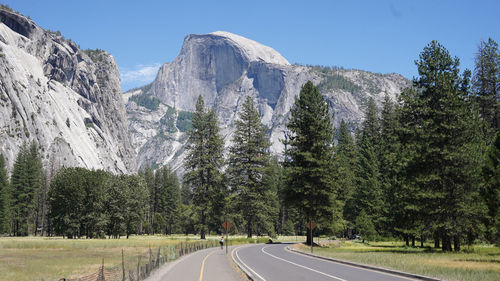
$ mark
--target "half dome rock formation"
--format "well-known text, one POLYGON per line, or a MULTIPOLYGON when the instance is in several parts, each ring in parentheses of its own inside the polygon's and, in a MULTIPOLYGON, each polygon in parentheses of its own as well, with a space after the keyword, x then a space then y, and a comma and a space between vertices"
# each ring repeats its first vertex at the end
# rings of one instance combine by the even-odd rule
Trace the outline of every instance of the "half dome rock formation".
POLYGON ((44 165, 69 166, 80 166, 90 168, 99 168, 118 173, 126 173, 136 171, 135 154, 131 144, 125 110, 121 94, 120 78, 117 66, 112 56, 101 50, 92 50, 82 51, 74 42, 65 39, 58 33, 45 30, 39 27, 31 20, 15 12, 0 9, 0 152, 6 157, 10 168, 13 163, 21 145, 25 142, 34 142, 39 146, 44 165))
POLYGON ((295 98, 299 94, 301 86, 309 80, 318 86, 329 103, 334 114, 334 123, 337 127, 342 119, 346 120, 353 128, 363 121, 363 108, 368 98, 372 97, 380 104, 386 94, 394 99, 400 90, 408 85, 408 80, 397 74, 376 74, 364 71, 335 68, 292 65, 275 50, 249 39, 227 32, 220 31, 202 35, 190 35, 186 36, 180 53, 174 61, 163 65, 152 84, 125 93, 133 143, 138 155, 138 167, 170 165, 182 172, 182 163, 186 141, 186 125, 189 121, 190 112, 194 111, 198 95, 202 95, 207 106, 215 109, 219 119, 222 134, 229 146, 234 130, 234 123, 241 105, 247 96, 254 97, 264 124, 268 127, 272 153, 281 156, 284 148, 280 139, 284 139, 285 125, 295 98))

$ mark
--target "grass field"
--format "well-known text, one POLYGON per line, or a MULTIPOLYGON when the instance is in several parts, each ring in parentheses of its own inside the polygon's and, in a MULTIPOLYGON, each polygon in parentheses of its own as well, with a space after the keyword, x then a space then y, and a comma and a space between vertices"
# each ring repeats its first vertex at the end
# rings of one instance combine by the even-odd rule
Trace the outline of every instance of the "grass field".
MULTIPOLYGON (((122 257, 121 252, 123 248, 126 269, 136 269, 138 261, 138 256, 142 256, 141 263, 147 263, 149 256, 149 248, 156 255, 159 246, 167 246, 182 243, 195 243, 200 241, 198 236, 132 236, 128 239, 123 238, 119 239, 71 239, 39 237, 8 237, 0 238, 0 280, 58 280, 62 278, 76 278, 96 273, 101 265, 103 258, 105 268, 120 269, 122 257)), ((234 244, 265 242, 269 238, 247 239, 243 236, 234 236, 229 239, 234 244)), ((219 236, 214 236, 207 239, 217 245, 219 236)))
MULTIPOLYGON (((483 281, 496 281, 500 280, 500 247, 486 246, 480 246, 466 247, 462 252, 456 253, 444 253, 439 250, 430 247, 420 248, 405 247, 403 242, 374 242, 367 245, 357 241, 341 241, 343 242, 333 243, 327 246, 314 248, 314 253, 317 254, 355 262, 374 265, 438 278, 446 280, 483 281)), ((309 247, 301 244, 297 246, 304 251, 309 251, 309 247)))

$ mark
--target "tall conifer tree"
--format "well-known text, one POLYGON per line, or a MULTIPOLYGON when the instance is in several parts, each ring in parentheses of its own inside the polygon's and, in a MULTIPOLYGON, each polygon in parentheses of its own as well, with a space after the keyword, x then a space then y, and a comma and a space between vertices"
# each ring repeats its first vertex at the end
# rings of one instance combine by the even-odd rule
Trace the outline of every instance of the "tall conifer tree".
POLYGON ((405 126, 402 137, 409 159, 405 167, 406 179, 405 184, 408 188, 406 202, 415 206, 412 211, 420 221, 418 232, 428 231, 437 232, 443 243, 443 251, 451 250, 453 241, 456 250, 460 250, 460 243, 464 234, 470 229, 481 208, 476 203, 478 199, 478 169, 481 152, 478 119, 460 91, 463 79, 459 75, 459 58, 452 58, 446 49, 436 41, 432 41, 422 52, 416 64, 418 68, 419 76, 414 82, 415 90, 404 91, 402 95, 402 122, 405 126))
POLYGON ((247 97, 239 114, 239 118, 235 122, 235 132, 232 140, 233 144, 230 148, 228 175, 232 192, 236 193, 237 206, 245 222, 248 237, 252 237, 255 226, 258 222, 269 222, 261 225, 270 225, 273 217, 271 205, 268 204, 267 200, 269 196, 269 187, 264 180, 270 165, 269 145, 270 145, 265 133, 265 128, 262 124, 255 103, 251 97, 247 97))
POLYGON ((222 175, 221 170, 224 162, 223 157, 223 147, 224 143, 219 131, 217 116, 213 110, 206 110, 203 99, 200 94, 198 99, 192 121, 193 129, 189 134, 189 140, 188 153, 185 164, 187 171, 184 177, 185 183, 189 185, 193 191, 193 203, 197 210, 199 218, 198 228, 200 233, 201 239, 205 239, 209 223, 218 224, 221 220, 222 211, 224 202, 225 190, 222 180, 222 175))
POLYGON ((9 183, 7 177, 7 172, 6 163, 5 159, 1 153, 0 156, 0 234, 10 233, 10 211, 9 200, 10 196, 9 183))
MULTIPOLYGON (((318 88, 314 86, 309 80, 301 89, 299 96, 295 101, 295 105, 291 110, 291 118, 286 128, 291 132, 289 141, 284 142, 289 146, 288 153, 291 161, 287 162, 288 183, 285 193, 288 204, 297 207, 307 221, 315 221, 322 227, 327 227, 335 220, 342 219, 336 195, 336 186, 333 179, 332 163, 333 157, 333 130, 329 108, 318 88)), ((312 244, 310 233, 307 237, 307 243, 312 244)))
POLYGON ((489 38, 487 42, 481 41, 478 48, 478 52, 475 61, 475 68, 473 80, 473 84, 474 94, 476 95, 482 119, 486 121, 494 134, 500 130, 500 54, 498 48, 498 44, 493 39, 489 38))

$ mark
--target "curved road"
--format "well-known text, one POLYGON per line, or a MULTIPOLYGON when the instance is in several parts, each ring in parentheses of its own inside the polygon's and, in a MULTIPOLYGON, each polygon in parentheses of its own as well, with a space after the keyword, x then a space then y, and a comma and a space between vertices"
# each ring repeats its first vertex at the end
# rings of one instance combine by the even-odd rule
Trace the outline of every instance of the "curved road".
POLYGON ((356 281, 377 281, 387 280, 391 281, 416 280, 408 278, 394 275, 337 263, 295 253, 286 250, 287 244, 258 244, 260 245, 244 246, 236 248, 232 253, 233 259, 243 267, 253 276, 255 281, 356 281))

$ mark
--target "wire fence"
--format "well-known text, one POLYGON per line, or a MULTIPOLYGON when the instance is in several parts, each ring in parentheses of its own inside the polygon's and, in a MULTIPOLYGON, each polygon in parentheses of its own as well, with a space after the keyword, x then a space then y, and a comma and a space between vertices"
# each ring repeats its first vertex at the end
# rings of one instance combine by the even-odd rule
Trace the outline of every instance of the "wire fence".
POLYGON ((60 278, 59 281, 117 281, 137 281, 146 279, 153 271, 168 262, 174 261, 180 257, 194 252, 200 250, 219 246, 218 242, 214 240, 197 242, 192 242, 188 241, 156 248, 154 250, 150 248, 148 252, 141 255, 137 255, 137 262, 133 266, 129 259, 125 261, 124 252, 122 248, 122 260, 119 265, 111 267, 104 267, 104 257, 102 260, 102 264, 99 268, 98 271, 88 275, 73 279, 60 278))

